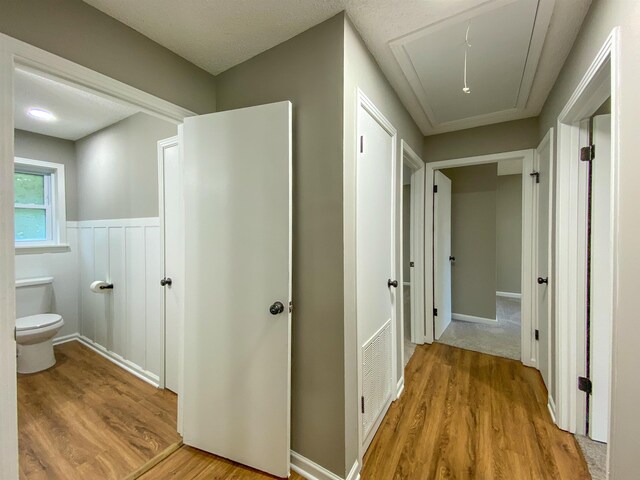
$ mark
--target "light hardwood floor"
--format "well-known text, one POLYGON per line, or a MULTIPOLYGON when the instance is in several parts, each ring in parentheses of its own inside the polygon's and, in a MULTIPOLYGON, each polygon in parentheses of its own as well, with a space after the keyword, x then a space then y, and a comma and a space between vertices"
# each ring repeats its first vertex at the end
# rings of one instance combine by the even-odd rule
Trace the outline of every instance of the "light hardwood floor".
POLYGON ((55 347, 57 362, 52 369, 29 375, 18 375, 19 464, 21 479, 62 479, 67 480, 122 479, 181 438, 176 431, 176 395, 166 390, 159 390, 135 377, 78 342, 73 341, 55 347))
MULTIPOLYGON (((409 479, 414 480, 449 479, 506 480, 537 480, 590 479, 587 467, 573 436, 558 429, 552 422, 546 406, 546 392, 539 373, 515 361, 440 344, 419 346, 406 369, 405 390, 401 398, 392 405, 365 457, 361 480, 409 479)), ((269 477, 192 448, 184 447, 143 476, 143 480, 180 479, 260 479, 269 477)), ((294 474, 291 478, 302 478, 294 474)))
POLYGON ((553 424, 547 409, 547 394, 538 371, 523 366, 520 362, 440 344, 418 346, 406 369, 405 388, 402 397, 391 406, 365 457, 362 479, 420 479, 537 480, 590 479, 586 464, 573 435, 560 430, 553 424))

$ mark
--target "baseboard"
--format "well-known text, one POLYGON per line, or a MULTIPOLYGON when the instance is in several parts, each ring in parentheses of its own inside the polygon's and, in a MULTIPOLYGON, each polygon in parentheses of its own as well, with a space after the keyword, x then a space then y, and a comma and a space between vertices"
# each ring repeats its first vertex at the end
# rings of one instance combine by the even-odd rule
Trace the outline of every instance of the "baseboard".
POLYGON ((496 291, 496 296, 508 298, 519 299, 523 298, 521 293, 509 292, 500 291, 496 291))
POLYGON ((401 377, 397 384, 396 397, 396 399, 399 399, 404 389, 404 377, 405 376, 401 377))
POLYGON ((497 319, 486 318, 468 315, 464 314, 452 313, 452 319, 455 320, 474 323, 488 324, 493 325, 497 324, 497 319))
POLYGON ((54 346, 58 345, 79 339, 80 334, 76 332, 76 333, 71 334, 53 338, 52 342, 54 346))
POLYGON ((297 453, 291 450, 291 469, 308 480, 360 480, 360 469, 359 462, 356 461, 345 479, 337 475, 323 467, 297 453))
POLYGON ((80 335, 75 339, 113 363, 127 371, 138 378, 156 387, 159 387, 159 380, 155 375, 150 372, 142 370, 139 366, 129 361, 110 351, 86 337, 80 335))
POLYGON ((550 414, 553 421, 553 423, 557 425, 556 414, 556 408, 555 403, 551 395, 549 393, 548 397, 548 401, 547 406, 550 414))

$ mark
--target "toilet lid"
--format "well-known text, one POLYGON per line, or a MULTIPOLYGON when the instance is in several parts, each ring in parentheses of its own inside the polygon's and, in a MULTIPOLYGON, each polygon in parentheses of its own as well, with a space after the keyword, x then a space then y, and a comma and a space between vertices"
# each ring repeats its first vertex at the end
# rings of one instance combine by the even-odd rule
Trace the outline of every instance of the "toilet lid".
POLYGON ((30 316, 18 318, 16 321, 16 330, 19 331, 41 328, 54 324, 60 321, 62 317, 57 314, 39 314, 30 316))

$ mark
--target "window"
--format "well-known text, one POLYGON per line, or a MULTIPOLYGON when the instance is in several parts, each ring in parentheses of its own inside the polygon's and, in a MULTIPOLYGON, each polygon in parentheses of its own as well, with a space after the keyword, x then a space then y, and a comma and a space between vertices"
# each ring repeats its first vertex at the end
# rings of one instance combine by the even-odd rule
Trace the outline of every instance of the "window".
POLYGON ((15 242, 52 242, 53 212, 51 202, 51 174, 33 173, 16 170, 14 174, 15 209, 15 242))
POLYGON ((15 237, 16 249, 31 250, 35 249, 54 250, 58 247, 66 247, 66 223, 64 190, 64 165, 21 158, 16 158, 14 176, 14 197, 15 237))

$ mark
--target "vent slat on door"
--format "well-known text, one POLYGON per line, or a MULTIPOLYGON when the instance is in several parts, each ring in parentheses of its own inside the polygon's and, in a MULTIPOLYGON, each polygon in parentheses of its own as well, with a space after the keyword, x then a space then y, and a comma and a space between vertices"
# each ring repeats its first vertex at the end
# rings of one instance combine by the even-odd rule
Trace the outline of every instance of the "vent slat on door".
POLYGON ((390 397, 392 390, 391 328, 390 319, 362 348, 362 373, 364 404, 364 412, 362 419, 363 438, 367 437, 371 429, 382 412, 390 397))

